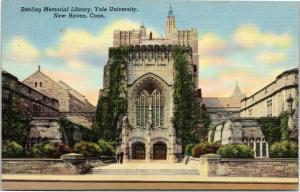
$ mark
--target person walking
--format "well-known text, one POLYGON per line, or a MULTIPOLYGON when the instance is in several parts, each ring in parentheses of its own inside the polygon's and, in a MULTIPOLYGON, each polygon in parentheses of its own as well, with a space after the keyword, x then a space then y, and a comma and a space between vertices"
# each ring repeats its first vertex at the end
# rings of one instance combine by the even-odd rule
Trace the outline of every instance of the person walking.
POLYGON ((118 165, 120 162, 120 152, 118 151, 116 155, 116 160, 118 165))
POLYGON ((121 151, 120 156, 120 162, 122 165, 123 161, 124 153, 125 152, 121 151))

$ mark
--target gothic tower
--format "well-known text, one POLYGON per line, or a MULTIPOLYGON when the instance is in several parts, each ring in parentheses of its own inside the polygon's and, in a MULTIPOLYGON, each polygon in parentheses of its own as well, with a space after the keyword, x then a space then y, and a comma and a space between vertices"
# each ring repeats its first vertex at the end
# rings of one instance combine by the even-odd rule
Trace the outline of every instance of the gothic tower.
POLYGON ((166 37, 168 37, 172 32, 176 30, 175 16, 174 15, 172 7, 170 5, 170 11, 169 9, 167 18, 166 27, 166 37))

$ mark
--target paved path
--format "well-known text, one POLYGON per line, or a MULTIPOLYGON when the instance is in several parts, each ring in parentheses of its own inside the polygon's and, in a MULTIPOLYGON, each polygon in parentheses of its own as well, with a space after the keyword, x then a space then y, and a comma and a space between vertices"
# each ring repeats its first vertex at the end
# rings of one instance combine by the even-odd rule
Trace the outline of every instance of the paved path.
POLYGON ((89 174, 113 175, 200 175, 199 171, 199 167, 194 167, 190 165, 186 165, 182 163, 157 163, 159 162, 154 163, 152 162, 148 163, 128 162, 130 163, 118 164, 112 164, 105 166, 100 166, 95 168, 91 170, 89 174))
POLYGON ((158 176, 160 175, 152 176, 146 175, 142 176, 130 175, 125 176, 111 175, 73 175, 75 176, 67 175, 2 175, 2 187, 6 190, 86 190, 103 190, 107 189, 116 190, 133 189, 156 190, 160 189, 179 190, 298 190, 298 178, 271 178, 227 177, 207 177, 184 175, 186 176, 158 176))

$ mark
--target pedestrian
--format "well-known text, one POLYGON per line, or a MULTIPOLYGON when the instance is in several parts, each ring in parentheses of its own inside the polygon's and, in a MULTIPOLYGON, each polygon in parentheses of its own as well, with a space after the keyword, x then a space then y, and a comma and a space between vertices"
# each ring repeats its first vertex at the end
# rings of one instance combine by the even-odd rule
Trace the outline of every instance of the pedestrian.
POLYGON ((122 165, 123 161, 124 153, 125 152, 121 151, 120 156, 120 162, 122 165))
POLYGON ((118 165, 120 162, 120 152, 118 151, 116 155, 116 160, 118 165))

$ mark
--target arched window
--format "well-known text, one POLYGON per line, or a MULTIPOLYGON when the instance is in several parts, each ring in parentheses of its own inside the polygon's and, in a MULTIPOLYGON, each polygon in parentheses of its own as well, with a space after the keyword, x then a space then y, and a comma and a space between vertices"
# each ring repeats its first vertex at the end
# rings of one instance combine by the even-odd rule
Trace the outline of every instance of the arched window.
POLYGON ((147 90, 143 89, 140 93, 135 100, 136 123, 136 126, 145 128, 146 127, 148 122, 154 127, 158 127, 163 126, 163 101, 162 96, 160 91, 156 89, 152 90, 147 90))
POLYGON ((145 90, 142 90, 140 94, 136 99, 136 125, 142 127, 146 127, 148 120, 149 102, 150 97, 149 93, 145 90))

